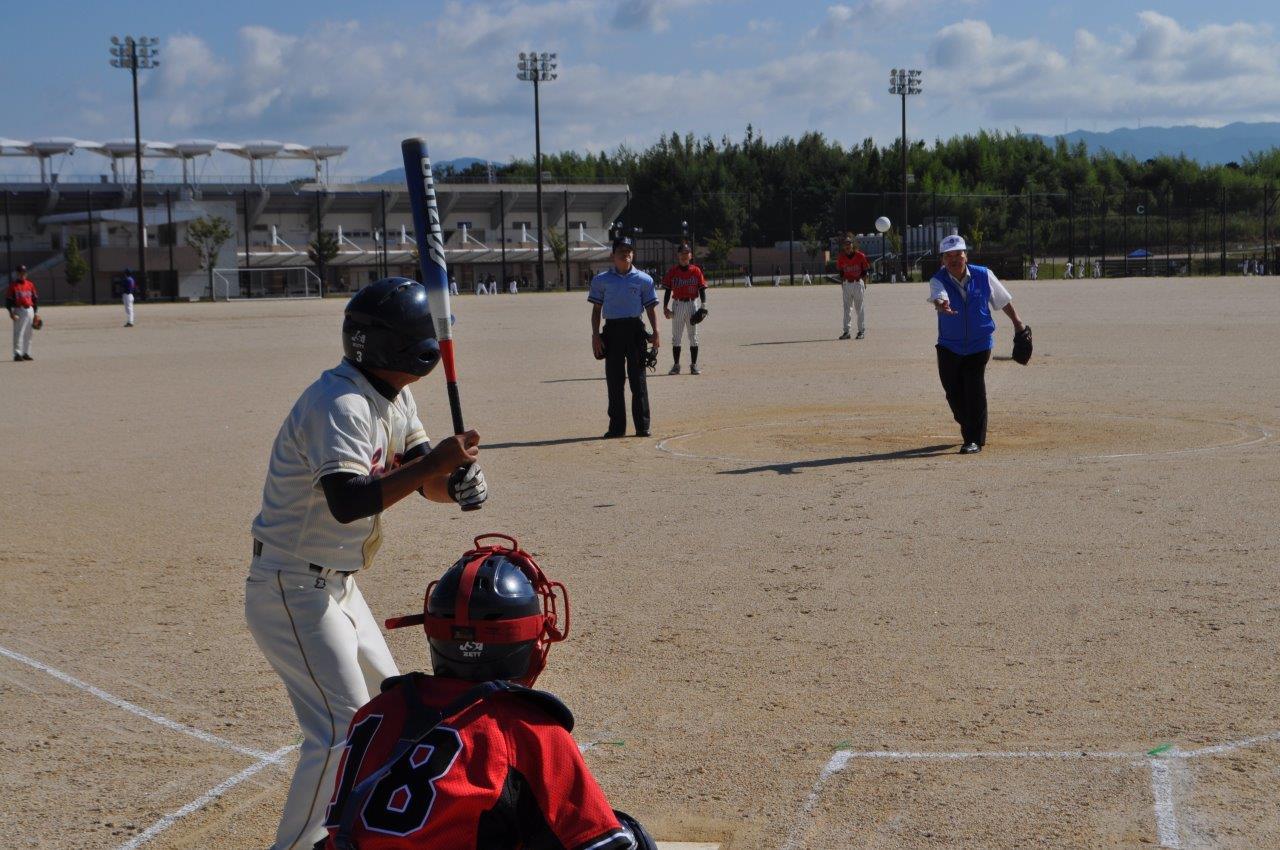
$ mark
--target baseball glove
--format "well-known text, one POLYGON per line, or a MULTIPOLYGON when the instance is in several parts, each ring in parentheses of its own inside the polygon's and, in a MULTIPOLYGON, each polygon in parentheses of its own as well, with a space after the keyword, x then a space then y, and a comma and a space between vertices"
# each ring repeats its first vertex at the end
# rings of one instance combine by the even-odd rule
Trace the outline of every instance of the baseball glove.
POLYGON ((701 307, 693 313, 689 320, 691 324, 699 324, 708 316, 708 309, 705 307, 701 307))
POLYGON ((43 327, 44 323, 42 317, 37 314, 33 317, 32 326, 34 330, 39 330, 43 327))
POLYGON ((1032 332, 1029 325, 1024 325, 1022 329, 1016 332, 1014 336, 1012 355, 1012 359, 1023 365, 1029 364, 1033 351, 1032 332))
POLYGON ((655 371, 658 363, 658 349, 652 346, 648 346, 645 353, 644 362, 645 367, 650 371, 655 371))

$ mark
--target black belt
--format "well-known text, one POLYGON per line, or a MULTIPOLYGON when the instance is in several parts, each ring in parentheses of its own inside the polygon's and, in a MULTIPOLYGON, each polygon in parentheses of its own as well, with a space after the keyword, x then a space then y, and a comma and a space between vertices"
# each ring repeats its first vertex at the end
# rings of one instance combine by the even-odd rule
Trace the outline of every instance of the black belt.
MULTIPOLYGON (((309 570, 318 574, 328 575, 339 574, 344 576, 353 574, 358 571, 347 571, 328 568, 312 563, 307 564, 309 570)), ((263 551, 263 543, 254 538, 252 550, 255 557, 261 556, 263 551)))
POLYGON ((639 315, 635 317, 607 319, 605 321, 606 325, 613 323, 635 323, 643 321, 639 315))

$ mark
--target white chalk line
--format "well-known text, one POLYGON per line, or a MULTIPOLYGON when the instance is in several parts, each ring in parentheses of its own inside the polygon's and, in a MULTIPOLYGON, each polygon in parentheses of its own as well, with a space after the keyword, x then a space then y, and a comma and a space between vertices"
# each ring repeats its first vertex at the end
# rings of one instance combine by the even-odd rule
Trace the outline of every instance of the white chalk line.
POLYGON ((1176 810, 1172 775, 1174 762, 1167 758, 1155 758, 1150 761, 1152 794, 1157 833, 1157 840, 1162 847, 1178 850, 1182 845, 1176 810))
MULTIPOLYGON (((1252 447, 1270 440, 1274 435, 1273 431, 1265 427, 1222 420, 1207 420, 1172 417, 1148 417, 1124 414, 1101 414, 1114 418, 1143 420, 1155 418, 1170 421, 1214 425, 1234 429, 1239 436, 1236 440, 1204 446, 1157 451, 1073 456, 1068 459, 1079 461, 1166 457, 1252 447)), ((653 447, 657 450, 680 458, 763 465, 805 464, 808 459, 774 461, 723 455, 703 454, 679 450, 672 445, 678 441, 723 431, 768 428, 794 427, 797 422, 855 421, 869 419, 870 415, 819 417, 814 419, 783 422, 746 423, 684 433, 662 439, 653 447)), ((1003 460, 1004 464, 1026 462, 1017 460, 1003 460)), ((932 439, 940 435, 923 435, 922 439, 932 439)), ((946 439, 955 440, 954 434, 946 439)))
POLYGON ((797 850, 823 789, 830 779, 856 759, 898 761, 946 761, 1023 759, 1032 760, 1122 760, 1150 770, 1153 807, 1159 845, 1170 850, 1181 850, 1183 844, 1177 812, 1175 778, 1182 776, 1186 762, 1196 758, 1219 755, 1264 744, 1280 742, 1280 730, 1231 742, 1186 750, 1174 747, 1155 756, 1151 752, 1070 750, 972 751, 954 751, 838 750, 828 760, 801 805, 796 821, 782 850, 797 850))
POLYGON ((133 850, 147 843, 182 819, 202 809, 238 785, 247 780, 269 766, 281 763, 284 757, 300 745, 293 744, 264 755, 264 758, 213 787, 200 796, 175 811, 165 815, 148 828, 117 848, 117 850, 133 850))
POLYGON ((242 746, 216 735, 170 719, 116 696, 19 652, 0 646, 1 655, 45 673, 67 684, 84 691, 118 708, 171 730, 260 761, 270 759, 271 755, 258 749, 242 746))

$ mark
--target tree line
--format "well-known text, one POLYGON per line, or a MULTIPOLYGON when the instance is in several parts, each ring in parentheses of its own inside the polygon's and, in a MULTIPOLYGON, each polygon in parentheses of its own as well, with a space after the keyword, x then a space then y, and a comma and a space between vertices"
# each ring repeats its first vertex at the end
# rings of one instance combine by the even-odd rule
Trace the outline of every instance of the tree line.
MULTIPOLYGON (((626 219, 652 233, 678 233, 686 220, 701 244, 715 238, 738 244, 765 245, 814 233, 834 235, 847 228, 866 233, 877 215, 901 216, 901 142, 879 147, 870 138, 849 148, 816 132, 767 141, 749 125, 740 140, 669 134, 642 151, 625 146, 597 153, 561 152, 543 156, 543 169, 554 181, 627 183, 632 193, 626 219)), ((1233 217, 1263 205, 1280 173, 1280 148, 1248 155, 1240 162, 1207 166, 1184 157, 1162 156, 1145 160, 1107 152, 1089 153, 1083 141, 1072 145, 1014 133, 984 131, 932 142, 912 141, 908 147, 910 222, 915 225, 934 214, 958 218, 963 233, 975 228, 992 243, 1034 244, 1075 238, 1076 217, 1082 229, 1103 212, 1118 216, 1137 210, 1183 210, 1228 207, 1233 217)), ((504 181, 534 181, 532 160, 518 160, 497 170, 504 181)))

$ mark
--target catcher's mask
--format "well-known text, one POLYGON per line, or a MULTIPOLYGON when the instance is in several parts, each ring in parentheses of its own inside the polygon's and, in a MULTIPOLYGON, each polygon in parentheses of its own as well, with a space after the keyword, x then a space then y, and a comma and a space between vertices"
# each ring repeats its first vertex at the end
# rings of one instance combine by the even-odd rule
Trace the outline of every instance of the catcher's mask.
POLYGON ((548 579, 530 554, 520 549, 516 538, 491 532, 474 538, 475 548, 465 553, 441 578, 429 584, 424 597, 423 613, 388 619, 384 624, 390 629, 422 624, 428 639, 435 674, 472 681, 509 680, 531 687, 545 666, 550 644, 564 640, 569 632, 569 604, 566 586, 548 579), (563 600, 564 625, 560 628, 557 589, 563 600), (487 538, 497 538, 511 545, 480 544, 487 538))

